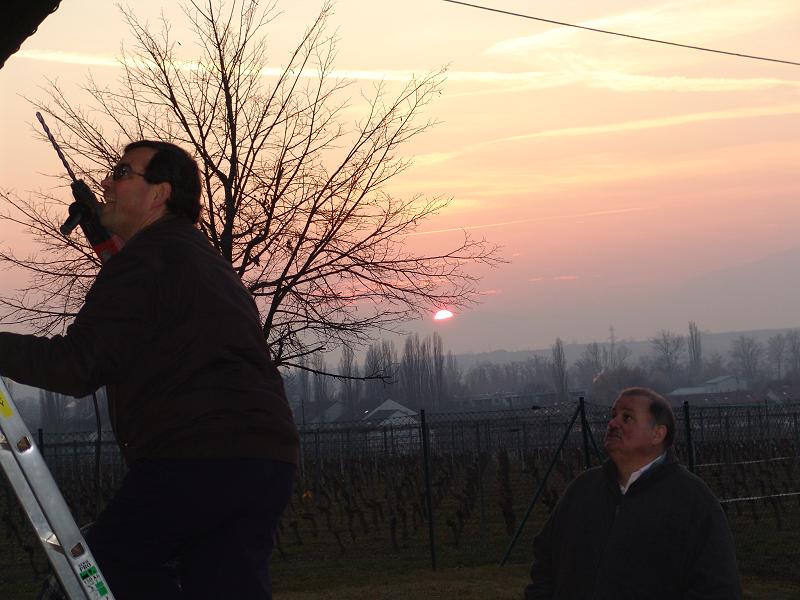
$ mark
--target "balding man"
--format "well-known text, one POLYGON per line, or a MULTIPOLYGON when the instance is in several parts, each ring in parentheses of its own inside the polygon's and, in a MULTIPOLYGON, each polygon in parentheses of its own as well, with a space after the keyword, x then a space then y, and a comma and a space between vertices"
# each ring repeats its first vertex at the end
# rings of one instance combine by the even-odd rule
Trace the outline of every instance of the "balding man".
POLYGON ((88 534, 87 541, 117 600, 229 599, 268 600, 272 597, 268 566, 279 518, 289 500, 300 444, 280 375, 269 355, 257 306, 231 265, 211 245, 197 226, 201 212, 201 183, 196 162, 183 149, 167 142, 143 140, 127 145, 121 158, 102 183, 104 194, 100 224, 125 242, 121 251, 103 265, 66 335, 49 338, 0 332, 0 373, 20 382, 71 395, 82 396, 106 385, 111 423, 129 469, 119 489, 88 534), (171 562, 177 561, 181 590, 173 579, 171 562))
POLYGON ((629 388, 622 391, 613 405, 604 443, 609 458, 604 465, 584 472, 571 483, 534 542, 534 560, 531 570, 532 583, 525 590, 525 600, 739 600, 741 592, 733 538, 725 515, 718 501, 703 481, 679 465, 671 448, 675 433, 675 420, 670 404, 661 396, 648 388, 629 388))

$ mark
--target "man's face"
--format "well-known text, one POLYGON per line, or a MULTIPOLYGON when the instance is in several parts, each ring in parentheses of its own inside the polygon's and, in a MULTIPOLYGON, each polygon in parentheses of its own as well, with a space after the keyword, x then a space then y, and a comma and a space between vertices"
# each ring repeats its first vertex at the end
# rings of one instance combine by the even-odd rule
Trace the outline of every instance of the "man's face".
POLYGON ((151 184, 142 176, 150 160, 156 153, 156 149, 140 147, 125 153, 117 165, 117 174, 122 176, 117 179, 110 175, 100 183, 104 191, 104 202, 100 214, 100 222, 104 227, 124 240, 128 239, 141 229, 161 217, 166 210, 164 194, 164 186, 169 184, 151 184))
POLYGON ((610 457, 614 460, 625 458, 645 458, 661 452, 663 439, 666 432, 666 426, 655 424, 649 409, 650 400, 643 397, 631 396, 617 398, 612 408, 611 419, 608 423, 604 446, 610 457))

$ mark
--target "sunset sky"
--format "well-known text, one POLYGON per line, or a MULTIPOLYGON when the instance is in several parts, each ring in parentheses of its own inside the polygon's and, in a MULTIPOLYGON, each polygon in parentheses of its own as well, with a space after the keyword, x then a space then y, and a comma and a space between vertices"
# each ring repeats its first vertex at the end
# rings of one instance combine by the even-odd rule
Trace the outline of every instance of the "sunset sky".
MULTIPOLYGON (((800 66, 726 56, 582 31, 433 0, 394 2, 339 0, 331 24, 340 37, 337 71, 366 87, 378 81, 401 81, 447 65, 448 73, 443 92, 425 112, 440 124, 405 148, 415 165, 390 185, 392 193, 406 197, 418 194, 452 197, 449 209, 423 225, 407 243, 425 250, 457 240, 462 229, 501 245, 508 264, 484 273, 482 304, 443 322, 430 319, 413 327, 422 334, 440 330, 447 347, 458 352, 546 347, 558 336, 568 342, 603 341, 612 325, 618 337, 643 339, 663 328, 685 331, 688 319, 709 331, 800 326, 800 66)), ((55 185, 45 174, 60 173, 60 164, 49 146, 33 138, 34 110, 21 96, 41 97, 45 77, 56 78, 68 93, 75 92, 90 70, 98 80, 111 82, 121 73, 114 60, 128 34, 119 13, 110 2, 67 0, 0 70, 0 187, 21 193, 55 185)), ((486 6, 590 27, 800 63, 800 4, 795 0, 718 0, 554 2, 486 0, 486 6)), ((268 29, 276 68, 321 6, 318 0, 279 3, 283 15, 268 29)), ((177 38, 190 40, 180 11, 172 1, 137 0, 133 5, 139 17, 156 22, 161 11, 173 21, 177 38)), ((23 247, 27 236, 8 228, 0 230, 2 246, 23 247)), ((20 280, 4 272, 0 287, 7 292, 20 280)))

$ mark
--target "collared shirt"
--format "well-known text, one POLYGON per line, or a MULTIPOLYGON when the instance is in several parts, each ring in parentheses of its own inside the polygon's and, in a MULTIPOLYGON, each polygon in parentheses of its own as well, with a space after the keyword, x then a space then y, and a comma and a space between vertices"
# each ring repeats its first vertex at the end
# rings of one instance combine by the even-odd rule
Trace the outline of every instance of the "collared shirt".
POLYGON ((657 463, 663 460, 666 455, 666 451, 652 461, 641 468, 633 472, 630 476, 626 484, 619 484, 621 493, 624 495, 633 483, 639 478, 650 468, 657 463))

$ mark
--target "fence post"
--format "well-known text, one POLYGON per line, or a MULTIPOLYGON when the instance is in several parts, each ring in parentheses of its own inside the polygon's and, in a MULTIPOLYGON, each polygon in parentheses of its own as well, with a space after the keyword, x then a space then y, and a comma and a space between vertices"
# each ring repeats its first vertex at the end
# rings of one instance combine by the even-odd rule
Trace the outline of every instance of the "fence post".
POLYGON ((476 422, 476 438, 477 458, 478 480, 479 507, 480 511, 480 537, 482 546, 485 547, 487 542, 486 511, 484 487, 483 477, 484 471, 483 453, 481 446, 480 424, 476 422))
POLYGON ((315 461, 314 484, 314 498, 315 506, 319 507, 321 495, 321 475, 320 452, 319 430, 315 429, 314 435, 315 441, 315 461))
POLYGON ((43 457, 44 457, 44 439, 43 430, 40 426, 37 431, 38 437, 38 443, 40 452, 43 457))
POLYGON ((693 474, 695 471, 695 462, 694 449, 692 439, 690 410, 688 401, 684 401, 683 405, 687 451, 687 455, 689 464, 689 469, 693 474))
POLYGON ((421 418, 422 437, 425 479, 426 479, 426 496, 428 512, 428 526, 430 547, 432 570, 436 571, 436 560, 435 541, 434 518, 432 491, 431 472, 430 455, 428 433, 428 428, 426 418, 426 413, 423 408, 420 412, 421 418))
POLYGON ((724 419, 725 427, 725 442, 726 440, 725 449, 725 453, 727 457, 727 462, 733 462, 731 446, 730 427, 729 415, 726 414, 724 419))
POLYGON ((705 411, 701 409, 700 416, 700 425, 701 441, 701 445, 705 445, 705 429, 704 420, 705 422, 704 415, 705 411))
POLYGON ((589 443, 588 432, 588 423, 585 412, 585 405, 584 398, 582 395, 579 399, 579 406, 581 421, 582 435, 585 463, 585 467, 587 470, 591 468, 591 463, 589 443))
POLYGON ((564 433, 558 446, 554 452, 546 472, 522 519, 519 524, 503 558, 500 565, 504 566, 510 555, 513 548, 521 534, 523 528, 544 488, 562 449, 567 440, 577 418, 580 412, 580 405, 574 413, 571 420, 564 433))
POLYGON ((523 469, 527 469, 528 463, 528 449, 527 430, 526 423, 522 422, 522 450, 523 458, 522 463, 523 469))

